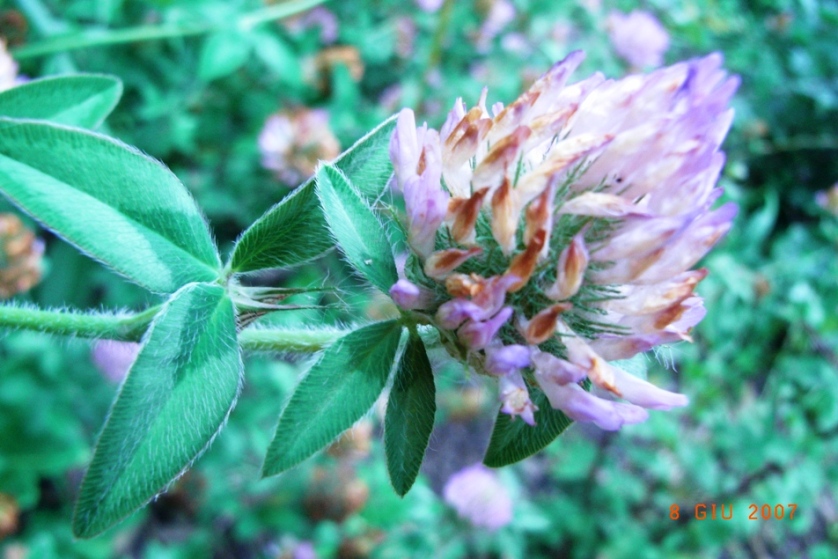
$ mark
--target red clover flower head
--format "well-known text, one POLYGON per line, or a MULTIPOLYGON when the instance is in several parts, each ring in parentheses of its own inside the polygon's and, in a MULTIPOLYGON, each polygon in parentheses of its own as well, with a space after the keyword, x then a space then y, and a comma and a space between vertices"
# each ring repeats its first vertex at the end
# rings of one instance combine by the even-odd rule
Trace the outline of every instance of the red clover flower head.
POLYGON ((555 65, 512 104, 486 107, 486 90, 472 109, 458 99, 440 130, 416 126, 412 110, 402 110, 389 147, 397 186, 404 194, 408 243, 411 249, 402 278, 392 289, 395 301, 435 325, 448 352, 480 373, 499 378, 502 411, 532 424, 536 421, 530 393, 537 385, 554 407, 574 419, 611 429, 646 420, 648 409, 663 410, 688 404, 686 396, 663 390, 620 369, 609 361, 626 359, 662 344, 690 339, 689 332, 705 315, 702 299, 692 291, 708 271, 691 269, 729 229, 737 209, 732 203, 711 209, 721 192, 716 185, 725 157, 719 149, 734 116, 728 104, 740 81, 725 74, 719 54, 612 81, 598 74, 572 84, 567 81, 584 56, 576 51, 555 65), (598 389, 590 393, 582 387, 586 378, 598 389))

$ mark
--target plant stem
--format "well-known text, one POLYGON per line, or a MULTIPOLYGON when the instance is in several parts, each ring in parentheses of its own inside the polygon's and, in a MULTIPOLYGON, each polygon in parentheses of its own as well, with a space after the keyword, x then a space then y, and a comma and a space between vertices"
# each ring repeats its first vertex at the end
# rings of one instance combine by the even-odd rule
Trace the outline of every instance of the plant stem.
POLYGON ((137 314, 129 315, 87 314, 83 313, 10 306, 0 306, 0 328, 7 328, 31 330, 58 335, 91 338, 103 338, 124 341, 139 341, 160 308, 155 306, 137 314))
MULTIPOLYGON (((56 310, 46 310, 6 305, 0 305, 0 328, 29 330, 63 336, 72 336, 84 338, 98 338, 125 341, 140 341, 149 326, 161 307, 156 305, 136 314, 111 315, 107 314, 88 314, 56 310)), ((239 333, 239 342, 244 350, 306 353, 314 353, 326 347, 348 332, 337 329, 305 330, 248 328, 239 333)))
POLYGON ((197 35, 234 27, 246 31, 258 25, 291 16, 323 3, 326 0, 294 0, 271 6, 241 15, 233 25, 228 22, 211 22, 187 24, 183 23, 158 25, 139 26, 116 30, 102 29, 89 29, 77 32, 53 36, 32 44, 13 49, 12 55, 19 60, 78 49, 110 45, 197 35))
POLYGON ((242 348, 247 350, 285 352, 314 353, 324 348, 348 333, 340 330, 295 330, 250 328, 239 332, 239 342, 242 348))

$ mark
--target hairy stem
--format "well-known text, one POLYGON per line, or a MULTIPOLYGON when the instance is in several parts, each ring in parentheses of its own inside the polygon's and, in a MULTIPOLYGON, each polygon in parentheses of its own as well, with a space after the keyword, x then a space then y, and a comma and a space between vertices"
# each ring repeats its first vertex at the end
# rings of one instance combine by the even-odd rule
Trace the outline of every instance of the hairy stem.
POLYGON ((239 333, 239 343, 244 350, 307 353, 314 353, 323 349, 349 332, 338 330, 309 330, 263 329, 257 328, 255 329, 245 329, 239 333))
MULTIPOLYGON (((139 341, 160 309, 158 305, 136 314, 87 314, 79 312, 52 310, 0 305, 0 328, 31 330, 55 335, 109 339, 123 341, 139 341)), ((250 328, 239 333, 239 342, 243 350, 306 353, 314 353, 326 347, 348 332, 337 329, 308 330, 280 329, 258 329, 250 328)))
POLYGON ((6 328, 32 330, 56 335, 111 339, 125 341, 139 341, 160 308, 155 306, 137 314, 124 314, 116 315, 84 313, 10 306, 0 306, 0 328, 6 328))

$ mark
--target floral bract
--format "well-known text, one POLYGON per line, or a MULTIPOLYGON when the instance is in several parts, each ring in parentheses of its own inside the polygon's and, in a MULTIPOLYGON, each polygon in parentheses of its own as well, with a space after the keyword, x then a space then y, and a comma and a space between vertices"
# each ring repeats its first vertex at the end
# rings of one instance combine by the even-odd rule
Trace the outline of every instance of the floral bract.
POLYGON ((692 292, 707 270, 690 270, 729 229, 737 208, 730 203, 711 209, 720 192, 716 185, 725 157, 719 149, 734 116, 728 104, 740 81, 725 74, 718 54, 614 81, 597 74, 570 85, 567 80, 584 57, 577 51, 555 65, 515 102, 487 107, 485 89, 477 106, 469 109, 458 99, 440 130, 416 126, 412 110, 402 110, 390 146, 397 187, 403 192, 410 249, 403 277, 390 291, 396 303, 436 325, 447 351, 480 373, 498 377, 502 411, 532 424, 536 421, 530 391, 543 390, 551 405, 573 419, 592 422, 609 431, 647 419, 647 409, 667 409, 688 404, 685 396, 658 388, 610 363, 667 343, 690 339, 689 330, 705 316, 701 298, 692 292))

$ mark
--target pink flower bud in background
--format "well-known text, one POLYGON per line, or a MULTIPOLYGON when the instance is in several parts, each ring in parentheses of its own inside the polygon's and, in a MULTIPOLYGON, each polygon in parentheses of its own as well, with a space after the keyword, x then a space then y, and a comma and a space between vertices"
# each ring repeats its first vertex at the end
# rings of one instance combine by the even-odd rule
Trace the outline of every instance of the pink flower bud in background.
POLYGON ((507 525, 512 521, 513 503, 510 494, 500 482, 495 472, 479 463, 459 471, 449 478, 443 489, 443 496, 446 503, 455 509, 459 516, 476 527, 496 530, 507 525))
POLYGON ((635 68, 656 67, 663 63, 663 57, 669 46, 669 34, 653 14, 639 9, 626 14, 614 11, 610 13, 607 23, 611 42, 617 54, 635 68))
POLYGON ((258 139, 258 145, 261 155, 261 164, 267 169, 273 171, 277 178, 289 186, 296 186, 314 173, 318 162, 322 160, 333 160, 340 152, 340 146, 329 125, 329 114, 323 109, 303 109, 291 111, 283 111, 268 117, 258 139))
POLYGON ((314 546, 312 542, 308 541, 302 541, 294 548, 293 553, 293 559, 318 559, 318 557, 314 546))
POLYGON ((516 13, 515 6, 508 0, 493 0, 490 5, 489 10, 483 23, 480 29, 476 44, 478 51, 483 51, 487 50, 492 40, 498 35, 514 20, 516 13))
POLYGON ((140 348, 139 343, 110 340, 100 340, 95 343, 92 353, 92 359, 94 364, 107 379, 113 382, 120 382, 124 379, 137 356, 140 348))

